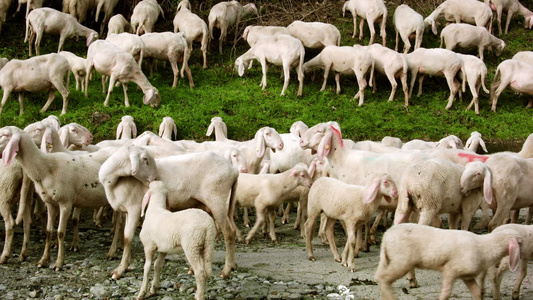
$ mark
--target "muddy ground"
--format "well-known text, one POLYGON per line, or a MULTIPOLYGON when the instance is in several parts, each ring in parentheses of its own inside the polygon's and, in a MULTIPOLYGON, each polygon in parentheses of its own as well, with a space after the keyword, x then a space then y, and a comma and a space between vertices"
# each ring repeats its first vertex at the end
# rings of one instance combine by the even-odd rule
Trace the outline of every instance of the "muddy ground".
MULTIPOLYGON (((278 219, 277 231, 280 244, 272 244, 266 236, 258 235, 250 245, 238 244, 236 252, 237 269, 229 279, 222 279, 218 276, 224 263, 224 248, 222 242, 218 242, 214 256, 213 277, 209 280, 206 295, 209 299, 380 299, 378 287, 372 279, 379 260, 379 246, 372 246, 369 252, 360 254, 356 261, 356 272, 352 273, 334 261, 328 247, 315 238, 314 243, 316 262, 307 260, 304 241, 291 225, 280 225, 278 219)), ((112 260, 105 259, 111 240, 109 221, 104 222, 103 228, 96 228, 87 214, 80 226, 81 243, 79 252, 67 251, 64 270, 56 272, 49 268, 37 269, 36 264, 42 254, 44 235, 38 227, 34 226, 31 233, 30 254, 26 262, 18 262, 18 253, 22 240, 22 230, 20 226, 16 228, 13 257, 5 264, 0 266, 0 293, 3 299, 78 299, 82 298, 101 299, 133 299, 137 295, 142 279, 142 270, 144 259, 142 244, 138 238, 134 241, 133 258, 130 271, 118 280, 112 280, 108 274, 119 264, 119 257, 112 260)), ((157 295, 149 299, 191 299, 194 293, 194 278, 187 274, 187 266, 183 256, 177 255, 168 258, 163 270, 161 287, 157 295)), ((440 291, 440 273, 432 271, 417 271, 420 288, 410 290, 405 279, 398 280, 395 284, 395 292, 399 299, 437 299, 440 291)), ((510 299, 515 275, 508 272, 502 285, 503 299, 510 299)), ((533 299, 533 279, 528 274, 522 287, 521 299, 533 299)), ((457 281, 451 299, 470 299, 470 294, 462 282, 457 281)), ((341 250, 345 240, 341 231, 337 228, 338 244, 341 250)), ((486 299, 491 299, 491 288, 489 284, 486 299)), ((52 253, 52 262, 56 257, 55 249, 52 253)), ((69 244, 72 236, 68 234, 66 239, 69 244)), ((247 231, 238 220, 237 225, 247 231)), ((4 247, 2 234, 0 246, 4 247)))

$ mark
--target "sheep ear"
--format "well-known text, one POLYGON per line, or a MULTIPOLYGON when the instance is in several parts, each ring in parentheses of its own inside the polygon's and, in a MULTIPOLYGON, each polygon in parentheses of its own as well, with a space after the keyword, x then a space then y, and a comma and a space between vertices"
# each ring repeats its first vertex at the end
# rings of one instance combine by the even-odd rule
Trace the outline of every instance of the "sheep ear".
POLYGON ((377 178, 366 188, 363 200, 363 203, 367 204, 372 203, 375 199, 378 193, 381 182, 382 181, 378 178, 377 178))
POLYGON ((312 161, 309 166, 308 171, 309 176, 310 176, 312 179, 314 175, 316 170, 316 163, 317 163, 316 161, 312 161))
POLYGON ((343 141, 342 136, 340 130, 339 130, 333 126, 330 125, 332 130, 333 130, 333 132, 338 139, 340 144, 341 148, 343 147, 343 141))
POLYGON ((134 139, 137 135, 137 129, 135 123, 133 123, 132 126, 132 135, 134 139))
MULTIPOLYGON (((172 132, 174 136, 175 139, 177 139, 177 132, 178 132, 176 124, 174 122, 172 132)), ((172 135, 171 136, 172 138, 172 135)))
POLYGON ((211 136, 212 132, 213 134, 214 127, 213 123, 211 123, 208 128, 206 135, 207 136, 211 136))
POLYGON ((46 128, 43 135, 41 143, 41 151, 45 153, 49 153, 51 152, 53 148, 52 145, 51 129, 50 128, 46 128))
POLYGON ((116 138, 117 140, 120 139, 121 134, 123 130, 123 123, 120 123, 117 128, 116 134, 116 138))
POLYGON ((59 137, 61 142, 65 148, 68 148, 69 145, 68 132, 69 131, 67 127, 61 127, 59 131, 59 137))
POLYGON ((144 213, 149 203, 151 195, 148 191, 144 196, 142 201, 141 216, 142 218, 144 215, 144 213))
POLYGON ((483 186, 483 191, 485 200, 489 205, 492 204, 493 197, 492 188, 491 183, 492 185, 491 172, 487 166, 485 166, 485 170, 483 186))
POLYGON ((509 241, 509 267, 511 271, 511 272, 515 272, 520 262, 520 246, 518 242, 515 238, 511 238, 509 241))
POLYGON ((239 62, 238 67, 238 74, 241 78, 244 74, 244 70, 245 68, 244 66, 244 62, 240 61, 242 62, 239 62))
POLYGON ((257 149, 256 147, 257 155, 257 157, 263 157, 265 153, 266 148, 265 145, 265 141, 263 133, 264 133, 264 129, 262 129, 261 131, 256 134, 257 149))
POLYGON ((318 146, 317 153, 317 155, 319 160, 323 160, 329 153, 331 149, 331 139, 333 138, 333 134, 331 130, 327 130, 323 137, 322 138, 318 146))
POLYGON ((4 165, 8 165, 12 162, 16 155, 19 149, 19 145, 20 137, 17 135, 12 135, 12 136, 2 154, 2 158, 4 163, 4 165))
POLYGON ((225 137, 227 137, 227 127, 225 123, 222 123, 222 126, 225 137))
POLYGON ((438 33, 435 20, 433 18, 431 21, 432 25, 431 23, 432 27, 432 31, 434 35, 437 35, 438 33))
POLYGON ((131 167, 131 175, 134 176, 136 175, 139 169, 139 166, 140 164, 138 155, 134 154, 136 153, 130 153, 130 157, 131 167))
POLYGON ((297 177, 297 176, 299 172, 296 170, 292 170, 290 174, 291 177, 297 177))
POLYGON ((484 142, 481 138, 479 141, 479 143, 484 151, 486 152, 484 153, 488 153, 488 151, 484 142))
POLYGON ((159 129, 158 136, 161 137, 162 137, 165 130, 165 126, 166 126, 165 122, 162 122, 159 127, 159 129))

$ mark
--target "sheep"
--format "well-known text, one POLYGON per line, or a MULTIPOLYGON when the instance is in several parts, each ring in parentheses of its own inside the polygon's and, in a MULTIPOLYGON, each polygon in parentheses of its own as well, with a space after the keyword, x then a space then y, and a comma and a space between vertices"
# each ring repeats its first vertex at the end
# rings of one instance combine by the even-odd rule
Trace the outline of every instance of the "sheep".
POLYGON ((442 149, 446 148, 457 149, 463 149, 464 147, 462 142, 457 136, 453 135, 448 136, 443 138, 437 142, 425 141, 418 139, 414 139, 407 142, 402 145, 402 150, 428 150, 438 148, 442 149))
POLYGON ((221 117, 213 117, 206 133, 206 136, 211 136, 212 133, 215 132, 215 140, 218 141, 223 142, 228 140, 227 135, 227 127, 225 123, 223 121, 221 117))
POLYGON ((64 241, 67 221, 73 207, 99 208, 107 203, 104 188, 98 181, 97 176, 101 163, 89 155, 76 156, 66 153, 42 153, 31 139, 29 135, 19 128, 12 126, 0 128, 0 148, 4 164, 9 164, 16 158, 29 178, 34 182, 36 191, 46 204, 48 212, 48 221, 46 231, 46 241, 43 255, 38 263, 38 267, 47 267, 50 259, 50 247, 52 240, 53 226, 59 209, 58 242, 58 256, 53 268, 61 271, 64 261, 64 241))
POLYGON ((288 31, 287 27, 279 26, 262 26, 248 25, 244 30, 242 37, 248 44, 251 47, 257 43, 260 39, 266 36, 272 36, 282 34, 290 35, 289 31, 288 31))
POLYGON ((138 63, 141 68, 142 65, 142 61, 145 54, 146 48, 145 44, 142 38, 135 34, 123 32, 118 34, 108 34, 105 40, 111 43, 126 52, 130 53, 138 63))
POLYGON ((203 56, 203 69, 207 69, 207 53, 209 42, 209 31, 207 23, 197 15, 191 12, 190 7, 190 2, 187 0, 183 0, 179 3, 176 15, 173 21, 173 25, 174 33, 180 32, 184 32, 187 40, 190 45, 189 51, 192 52, 192 45, 195 40, 201 42, 201 49, 203 56))
POLYGON ((9 59, 7 58, 1 57, 0 60, 0 71, 7 63, 8 61, 9 63, 9 59))
MULTIPOLYGON (((146 46, 146 49, 144 55, 145 58, 152 58, 157 60, 170 61, 174 76, 172 86, 172 88, 176 87, 179 76, 184 77, 184 72, 186 73, 189 81, 189 85, 192 90, 194 84, 190 68, 189 68, 188 63, 191 46, 184 33, 163 32, 151 33, 142 35, 141 38, 146 46), (178 65, 179 62, 182 62, 182 67, 180 72, 178 65)), ((152 70, 150 70, 150 75, 152 74, 152 70)))
POLYGON ((380 261, 375 275, 375 279, 379 285, 382 299, 389 300, 395 298, 391 284, 414 268, 430 269, 442 272, 442 288, 439 299, 444 300, 450 298, 455 280, 461 278, 470 291, 474 299, 478 300, 482 299, 482 289, 476 281, 476 276, 482 275, 492 266, 498 263, 505 256, 509 255, 510 267, 513 272, 518 265, 520 258, 520 245, 522 241, 515 230, 506 230, 483 235, 478 235, 469 231, 459 230, 440 229, 424 225, 404 223, 396 225, 387 230, 384 235, 381 244, 380 261))
POLYGON ((4 1, 0 1, 0 31, 1 33, 2 26, 5 22, 6 21, 7 13, 11 4, 12 0, 2 0, 4 1))
POLYGON ((204 299, 206 284, 211 275, 212 269, 212 256, 214 248, 216 230, 214 221, 208 213, 199 209, 189 209, 176 212, 167 211, 169 192, 162 181, 151 181, 149 189, 143 197, 141 213, 145 218, 139 236, 143 244, 146 259, 144 267, 143 281, 137 299, 143 299, 148 287, 148 279, 154 255, 158 251, 158 256, 154 266, 154 277, 150 291, 150 295, 155 295, 159 286, 159 279, 166 255, 178 252, 182 248, 196 280, 196 287, 195 300, 204 299))
MULTIPOLYGON (((396 8, 393 16, 393 20, 395 27, 396 36, 396 40, 395 51, 398 51, 399 45, 399 38, 400 36, 404 44, 404 49, 403 53, 408 53, 411 48, 411 44, 409 40, 412 35, 415 34, 415 41, 414 50, 420 48, 423 39, 423 35, 425 30, 425 25, 423 16, 418 13, 406 4, 401 4, 396 8)), ((438 34, 435 30, 434 35, 438 34)))
POLYGON ((340 77, 339 73, 346 74, 355 74, 359 88, 359 90, 354 97, 354 99, 359 98, 359 106, 364 105, 364 91, 367 85, 366 74, 370 72, 369 86, 373 86, 374 61, 370 52, 360 45, 354 45, 353 47, 347 46, 327 46, 316 56, 303 65, 304 74, 318 68, 324 68, 324 79, 321 91, 325 90, 327 80, 330 70, 337 72, 335 78, 337 85, 336 93, 340 93, 340 77))
POLYGON ((465 145, 465 149, 468 149, 474 152, 476 152, 478 148, 478 146, 481 146, 483 150, 487 153, 488 153, 485 143, 482 138, 482 135, 477 131, 473 131, 470 136, 465 145))
MULTIPOLYGON (((407 82, 408 67, 406 59, 400 54, 393 50, 378 44, 368 45, 367 49, 370 53, 374 61, 374 67, 380 74, 386 75, 392 87, 392 90, 388 102, 393 101, 397 87, 396 77, 399 77, 402 85, 402 89, 404 93, 405 102, 404 106, 407 107, 409 103, 408 83, 407 82)), ((373 91, 377 90, 376 89, 375 77, 372 78, 374 79, 373 86, 373 91)))
POLYGON ((533 51, 518 51, 512 58, 512 59, 521 61, 529 64, 533 64, 533 51))
MULTIPOLYGON (((238 32, 238 28, 239 24, 244 17, 252 14, 259 15, 258 11, 254 3, 249 3, 244 6, 237 1, 223 1, 214 5, 209 12, 208 19, 208 26, 211 39, 214 39, 213 34, 214 28, 220 28, 219 47, 219 53, 222 54, 222 46, 226 39, 227 33, 230 27, 234 26, 236 27, 235 32, 238 32)), ((236 40, 237 34, 235 34, 234 45, 236 44, 236 40)))
POLYGON ((28 42, 29 46, 29 55, 32 56, 32 45, 35 39, 35 49, 36 55, 40 54, 39 49, 43 33, 48 33, 59 34, 58 52, 60 52, 66 39, 71 37, 82 36, 86 37, 86 44, 88 48, 92 43, 98 39, 98 33, 95 31, 78 23, 75 18, 70 15, 51 8, 43 7, 45 8, 38 8, 31 11, 26 19, 26 32, 24 42, 28 42))
POLYGON ((133 31, 130 24, 121 14, 118 14, 113 16, 109 19, 108 26, 108 30, 107 35, 114 34, 118 34, 124 32, 133 33, 133 31))
POLYGON ((255 207, 257 216, 255 223, 245 239, 246 244, 249 244, 259 228, 265 221, 265 217, 268 216, 271 242, 278 243, 277 237, 274 229, 275 219, 274 210, 282 204, 285 196, 299 186, 310 188, 312 183, 310 176, 307 170, 307 165, 300 164, 295 166, 291 169, 279 174, 254 174, 240 173, 235 197, 237 205, 243 207, 255 207))
POLYGON ((380 31, 380 36, 382 37, 382 41, 384 48, 386 45, 386 30, 387 9, 383 1, 384 0, 372 0, 368 1, 348 0, 343 4, 343 18, 347 9, 350 11, 353 17, 354 31, 352 37, 353 39, 357 34, 357 16, 361 17, 359 28, 360 32, 359 37, 361 41, 363 37, 363 27, 364 21, 366 18, 370 32, 370 36, 369 45, 373 43, 375 34, 374 23, 381 20, 380 31))
POLYGON ((435 35, 437 34, 436 20, 443 14, 446 20, 452 22, 459 23, 463 22, 487 28, 491 33, 492 25, 492 17, 493 17, 491 8, 485 3, 475 0, 446 0, 437 7, 429 16, 423 20, 427 27, 431 26, 432 30, 435 35))
POLYGON ((403 142, 398 138, 397 137, 385 136, 380 142, 386 146, 391 147, 402 148, 403 142))
MULTIPOLYGON (((110 76, 108 92, 103 106, 108 106, 110 96, 117 81, 123 85, 126 108, 130 106, 127 94, 127 83, 132 81, 138 85, 142 90, 144 94, 143 103, 150 104, 152 108, 159 106, 161 98, 157 88, 151 85, 132 55, 123 51, 109 42, 101 40, 98 40, 89 46, 87 57, 87 65, 86 74, 90 74, 93 68, 105 76, 110 76)), ((85 96, 88 97, 88 85, 90 76, 86 76, 85 83, 85 96)))
POLYGON ((506 45, 504 41, 491 34, 486 28, 469 24, 450 24, 441 31, 440 40, 440 47, 442 48, 444 42, 447 50, 452 50, 457 46, 463 48, 478 48, 479 57, 482 61, 484 59, 484 55, 483 55, 485 48, 491 49, 495 49, 495 55, 500 56, 506 45))
MULTIPOLYGON (((531 78, 533 78, 533 69, 531 65, 515 59, 507 59, 499 64, 495 72, 494 81, 491 85, 490 94, 491 111, 496 112, 496 108, 498 99, 503 90, 509 86, 514 91, 522 94, 533 95, 533 91, 531 88, 531 78)), ((533 100, 530 99, 526 107, 528 108, 533 107, 533 100)))
POLYGON ((63 5, 62 12, 68 13, 74 17, 80 23, 84 23, 87 18, 87 12, 92 11, 96 8, 97 4, 95 0, 63 0, 63 5))
MULTIPOLYGON (((473 98, 469 105, 467 106, 466 110, 468 110, 474 105, 476 115, 479 115, 479 91, 480 87, 483 87, 483 91, 489 95, 489 91, 485 85, 485 79, 487 72, 487 68, 484 62, 479 58, 473 55, 471 55, 456 53, 462 59, 463 63, 464 71, 464 75, 461 71, 460 76, 466 77, 470 90, 472 94, 473 98)), ((462 98, 461 91, 459 91, 462 98)))
MULTIPOLYGON (((412 98, 412 93, 417 76, 420 72, 418 96, 421 96, 422 92, 422 84, 425 75, 435 76, 434 75, 445 77, 450 91, 450 95, 445 109, 450 109, 456 94, 460 87, 458 82, 456 82, 455 77, 460 70, 464 72, 464 67, 461 58, 452 51, 445 49, 434 49, 419 48, 408 54, 404 54, 408 64, 411 75, 411 80, 409 94, 409 98, 412 98)), ((464 90, 466 77, 464 75, 462 83, 463 90, 464 90)))
POLYGON ((291 168, 298 163, 302 162, 309 165, 315 157, 310 150, 304 150, 299 147, 300 129, 302 134, 308 129, 307 125, 301 121, 296 121, 291 126, 290 133, 279 134, 282 140, 284 145, 283 149, 275 151, 270 151, 269 156, 270 158, 269 173, 274 174, 279 172, 283 172, 291 168))
POLYGON ((168 117, 164 117, 162 123, 160 124, 159 131, 159 136, 163 138, 168 140, 172 140, 172 136, 176 137, 177 139, 177 133, 178 133, 176 124, 175 123, 173 118, 166 116, 168 117))
MULTIPOLYGON (((119 0, 96 0, 97 2, 95 17, 95 21, 98 22, 99 15, 103 8, 104 16, 100 28, 100 35, 103 35, 104 30, 107 24, 108 28, 108 32, 114 26, 113 24, 110 28, 109 24, 110 20, 114 17, 113 14, 114 9, 118 3, 119 0)), ((124 22, 126 20, 122 17, 125 20, 121 20, 122 24, 126 27, 127 26, 131 26, 126 22, 128 21, 124 22)), ((115 33, 119 33, 121 32, 117 32, 115 33)))
POLYGON ((126 140, 130 139, 134 139, 137 135, 137 128, 134 122, 134 118, 133 117, 128 115, 124 115, 121 119, 121 121, 118 126, 116 132, 116 139, 126 139, 126 140))
POLYGON ((355 266, 353 258, 357 256, 362 243, 362 225, 369 221, 378 208, 382 197, 390 202, 391 198, 396 198, 398 194, 396 185, 389 176, 384 175, 373 178, 366 186, 349 184, 333 178, 325 177, 320 178, 314 182, 309 192, 308 201, 308 217, 305 223, 306 246, 308 258, 312 261, 315 261, 312 245, 312 240, 314 235, 316 222, 316 217, 323 211, 328 218, 325 229, 329 231, 328 240, 331 250, 336 261, 349 268, 351 272, 355 272, 355 266), (346 246, 342 254, 342 261, 338 254, 332 230, 336 219, 343 221, 346 229, 347 239, 346 246), (355 235, 357 229, 357 239, 355 235), (330 230, 326 229, 330 226, 330 230))
POLYGON ((43 7, 43 0, 18 0, 18 5, 15 14, 12 16, 14 16, 19 12, 22 5, 22 4, 26 4, 26 8, 25 17, 26 19, 28 15, 30 11, 30 10, 43 7))
POLYGON ((153 31, 154 24, 155 24, 160 14, 164 17, 164 12, 161 7, 156 0, 142 0, 134 7, 133 12, 130 18, 130 23, 134 32, 138 35, 145 33, 149 33, 153 31))
POLYGON ((245 69, 250 63, 254 59, 258 60, 262 67, 263 76, 260 85, 264 90, 267 85, 266 75, 268 68, 267 63, 283 66, 284 78, 284 84, 282 89, 281 96, 285 96, 285 91, 288 85, 290 77, 290 69, 295 68, 298 76, 299 86, 297 96, 301 96, 302 94, 304 75, 302 67, 304 63, 305 55, 305 50, 300 40, 289 35, 280 34, 282 35, 266 36, 262 38, 246 52, 237 58, 235 63, 239 76, 243 77, 245 69))
POLYGON ((23 115, 23 107, 24 91, 34 92, 43 91, 48 91, 48 97, 47 101, 40 112, 45 112, 55 98, 55 90, 59 91, 63 99, 63 103, 61 115, 67 114, 69 90, 64 83, 65 75, 70 76, 70 67, 67 59, 58 54, 49 54, 38 56, 22 60, 13 59, 6 64, 0 71, 0 85, 3 90, 3 94, 2 101, 0 105, 0 114, 9 96, 13 92, 19 92, 18 99, 20 108, 19 115, 23 115))
POLYGON ((69 63, 71 73, 74 75, 75 81, 75 89, 79 91, 81 87, 81 92, 84 92, 84 82, 86 74, 86 59, 78 56, 71 52, 67 51, 60 51, 58 54, 66 58, 69 63))
MULTIPOLYGON (((157 179, 163 181, 169 190, 169 206, 171 210, 199 207, 204 208, 210 212, 223 233, 226 247, 226 260, 221 276, 227 278, 235 267, 235 234, 236 226, 233 220, 234 194, 238 176, 238 172, 226 159, 212 152, 194 153, 162 158, 155 160, 145 149, 134 146, 128 146, 116 151, 102 165, 99 172, 99 178, 105 189, 109 202, 113 209, 123 212, 127 212, 126 223, 124 230, 124 249, 121 263, 112 273, 112 278, 116 279, 121 277, 130 263, 132 242, 140 216, 142 198, 147 189, 145 183, 157 179)), ((111 246, 116 249, 116 238, 111 246)), ((109 256, 114 253, 110 251, 109 256)))
POLYGON ((507 15, 505 30, 505 34, 507 35, 509 25, 512 17, 516 12, 524 17, 524 28, 531 29, 533 26, 533 12, 532 12, 521 4, 518 0, 484 0, 485 4, 489 5, 496 13, 496 20, 498 24, 499 34, 500 35, 502 34, 501 19, 503 11, 506 11, 507 15))
POLYGON ((297 20, 286 27, 292 37, 299 39, 306 48, 312 48, 321 49, 327 46, 340 46, 341 35, 339 30, 334 25, 320 22, 305 22, 297 20))

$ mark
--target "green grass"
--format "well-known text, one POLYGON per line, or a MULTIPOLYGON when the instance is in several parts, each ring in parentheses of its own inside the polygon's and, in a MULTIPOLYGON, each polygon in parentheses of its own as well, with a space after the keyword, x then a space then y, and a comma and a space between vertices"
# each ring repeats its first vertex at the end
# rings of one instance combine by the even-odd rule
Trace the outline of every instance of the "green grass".
MULTIPOLYGON (((334 75, 330 76, 326 90, 320 93, 323 73, 317 72, 314 81, 306 77, 302 97, 296 97, 298 85, 295 72, 291 73, 291 80, 285 97, 279 96, 284 81, 280 78, 280 68, 272 66, 268 73, 268 86, 264 91, 260 89, 261 71, 259 63, 254 63, 254 68, 240 78, 232 67, 234 59, 246 51, 248 46, 241 40, 233 53, 230 43, 226 44, 223 56, 218 54, 218 41, 212 42, 208 59, 209 69, 201 69, 201 53, 197 44, 189 62, 193 73, 195 88, 190 89, 186 78, 180 78, 177 88, 171 89, 172 73, 168 64, 164 67, 160 66, 158 72, 149 80, 159 89, 162 99, 160 108, 154 109, 142 104, 142 94, 133 83, 129 83, 130 108, 124 106, 122 87, 115 88, 108 107, 102 106, 105 96, 101 91, 100 75, 95 76, 89 87, 89 99, 75 89, 71 77, 69 113, 60 117, 62 124, 77 122, 87 127, 95 136, 96 141, 115 138, 115 131, 121 117, 126 114, 133 116, 140 132, 147 130, 156 132, 164 116, 172 116, 177 123, 180 139, 205 140, 205 133, 212 117, 221 116, 228 126, 228 137, 239 140, 250 139, 258 128, 265 126, 275 127, 279 132, 287 132, 293 122, 300 120, 311 126, 323 121, 336 121, 340 123, 345 137, 357 140, 367 139, 379 140, 386 135, 396 136, 405 141, 411 139, 437 140, 448 134, 454 134, 466 141, 472 131, 477 130, 489 141, 513 141, 525 139, 533 130, 532 119, 533 111, 525 108, 529 97, 516 95, 510 90, 504 91, 498 102, 498 113, 491 113, 487 95, 480 91, 480 115, 465 110, 471 98, 469 91, 464 94, 462 102, 456 99, 449 112, 444 109, 449 93, 447 85, 443 78, 426 78, 424 82, 424 94, 420 97, 413 96, 407 109, 403 107, 403 93, 399 87, 394 102, 387 102, 390 91, 390 83, 382 76, 378 77, 376 94, 368 87, 365 94, 365 105, 361 108, 352 99, 358 89, 355 77, 341 76, 342 94, 335 94, 334 75)), ((0 126, 13 125, 21 127, 44 118, 50 114, 60 115, 62 102, 59 94, 47 113, 38 112, 46 100, 47 93, 26 93, 24 102, 25 112, 23 116, 18 116, 18 102, 15 96, 10 97, 0 117, 0 126)), ((504 37, 508 47, 500 58, 486 52, 485 59, 489 72, 486 85, 490 87, 497 64, 522 50, 528 50, 533 41, 533 32, 523 28, 523 18, 515 17, 511 24, 509 35, 504 37)), ((24 23, 20 17, 13 18, 10 13, 2 32, 0 43, 0 56, 23 59, 27 57, 27 44, 22 43, 24 23)), ((317 11, 316 16, 310 14, 304 21, 323 21, 332 23, 339 28, 343 37, 341 45, 353 45, 357 41, 351 38, 353 28, 351 15, 342 18, 342 2, 327 3, 329 9, 317 11)), ((392 15, 397 4, 389 2, 389 16, 387 24, 387 46, 394 47, 394 34, 392 15)), ((83 39, 69 41, 64 49, 85 57, 86 49, 83 39)), ((40 53, 56 52, 57 36, 44 35, 40 53)), ((439 47, 439 39, 429 32, 424 35, 423 47, 439 47)), ((158 22, 159 29, 165 30, 169 28, 173 14, 173 10, 167 14, 167 18, 158 22)), ((264 5, 262 12, 263 16, 268 15, 274 5, 281 5, 287 1, 274 1, 270 6, 264 5)), ((247 24, 272 24, 263 18, 247 20, 247 24)), ((369 36, 368 29, 365 24, 365 38, 362 43, 367 45, 369 36)), ((293 18, 298 18, 306 13, 295 11, 293 18)), ((317 7, 315 2, 308 1, 308 6, 317 7)), ((308 53, 308 59, 319 52, 308 53)), ((376 42, 382 42, 378 35, 376 42)))

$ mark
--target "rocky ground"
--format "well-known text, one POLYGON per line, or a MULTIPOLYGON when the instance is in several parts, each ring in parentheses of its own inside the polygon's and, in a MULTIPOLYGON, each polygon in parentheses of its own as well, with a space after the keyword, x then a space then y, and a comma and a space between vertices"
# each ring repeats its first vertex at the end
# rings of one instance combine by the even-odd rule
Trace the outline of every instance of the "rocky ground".
MULTIPOLYGON (((218 276, 224 263, 224 248, 222 242, 217 243, 214 259, 213 276, 209 281, 206 295, 207 299, 380 299, 378 287, 372 279, 379 260, 379 248, 374 245, 369 253, 361 253, 356 262, 356 272, 352 273, 334 261, 328 247, 321 244, 318 238, 314 241, 316 261, 312 262, 307 259, 304 240, 299 237, 299 231, 292 230, 292 225, 282 225, 277 227, 280 244, 274 244, 261 235, 255 238, 250 245, 238 244, 236 254, 237 269, 228 280, 218 276)), ((134 241, 133 258, 130 271, 118 280, 112 280, 108 274, 119 264, 119 258, 107 261, 106 254, 111 241, 110 222, 104 223, 104 228, 96 228, 87 216, 80 226, 81 243, 79 252, 67 251, 64 270, 56 272, 49 268, 39 269, 35 266, 42 253, 44 237, 41 231, 35 227, 32 231, 30 255, 26 262, 18 263, 16 254, 4 265, 0 265, 0 293, 3 299, 78 299, 82 298, 99 299, 134 299, 141 285, 144 259, 142 244, 138 238, 134 241)), ((168 258, 163 268, 161 287, 158 295, 150 299, 189 299, 194 296, 194 276, 186 274, 188 268, 183 256, 177 255, 168 258)), ((437 299, 440 291, 440 273, 431 271, 416 271, 421 288, 409 289, 405 279, 398 280, 394 285, 396 295, 401 299, 437 299)), ((470 299, 470 294, 462 282, 456 282, 452 296, 453 299, 470 299)), ((533 299, 533 288, 532 279, 529 275, 523 282, 521 299, 533 299)), ((508 273, 502 285, 503 297, 509 299, 515 276, 508 273)), ((17 227, 14 244, 15 254, 21 245, 22 235, 21 228, 17 227)), ((338 245, 343 245, 345 240, 339 230, 338 245)), ((52 261, 56 257, 55 249, 52 253, 52 261)), ((67 243, 72 237, 67 235, 67 243)))

